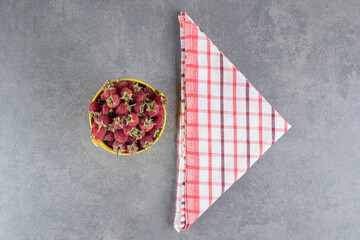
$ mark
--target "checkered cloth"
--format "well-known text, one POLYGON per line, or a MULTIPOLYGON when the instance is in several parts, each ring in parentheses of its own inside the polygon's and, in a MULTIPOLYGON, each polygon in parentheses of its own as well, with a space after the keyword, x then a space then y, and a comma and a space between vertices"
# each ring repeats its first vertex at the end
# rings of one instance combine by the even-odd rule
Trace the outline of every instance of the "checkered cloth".
POLYGON ((235 182, 291 127, 260 94, 245 77, 218 49, 190 18, 186 13, 181 13, 179 17, 181 46, 181 99, 178 134, 178 166, 176 208, 174 226, 177 231, 185 230, 190 226, 235 182))

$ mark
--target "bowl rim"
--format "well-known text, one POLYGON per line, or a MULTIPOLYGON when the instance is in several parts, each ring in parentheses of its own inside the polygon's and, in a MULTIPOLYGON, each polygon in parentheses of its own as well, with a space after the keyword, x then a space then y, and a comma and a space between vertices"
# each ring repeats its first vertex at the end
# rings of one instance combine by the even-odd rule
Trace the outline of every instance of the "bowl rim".
MULTIPOLYGON (((163 126, 160 131, 158 135, 154 140, 153 144, 147 148, 146 149, 142 149, 135 153, 136 154, 124 153, 118 153, 113 150, 113 149, 106 145, 104 141, 102 140, 97 141, 90 135, 95 146, 99 145, 106 150, 112 153, 119 155, 134 155, 145 151, 150 149, 158 141, 162 134, 164 130, 166 123, 166 108, 164 108, 165 115, 164 113, 163 117, 164 121, 163 126)), ((158 96, 164 96, 164 94, 163 94, 156 89, 155 89, 148 84, 140 80, 129 78, 120 78, 122 79, 110 80, 114 82, 127 81, 136 82, 144 85, 151 88, 155 93, 158 96)), ((97 101, 101 94, 103 90, 103 88, 101 88, 94 97, 92 101, 92 102, 97 101)), ((93 120, 93 114, 89 112, 89 117, 90 129, 92 128, 93 120)))

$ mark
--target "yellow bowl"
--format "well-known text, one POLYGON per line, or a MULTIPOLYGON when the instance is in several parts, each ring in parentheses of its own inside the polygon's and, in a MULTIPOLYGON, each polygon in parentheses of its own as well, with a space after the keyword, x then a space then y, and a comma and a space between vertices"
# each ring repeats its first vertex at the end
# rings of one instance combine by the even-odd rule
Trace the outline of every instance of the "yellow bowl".
MULTIPOLYGON (((154 90, 151 86, 144 82, 139 80, 126 78, 124 79, 119 79, 115 80, 116 82, 123 81, 130 81, 139 83, 144 85, 150 88, 154 91, 157 96, 164 95, 157 90, 154 90)), ((163 117, 164 121, 163 127, 161 129, 158 135, 154 140, 153 144, 149 147, 145 149, 139 150, 136 154, 144 151, 147 150, 153 146, 158 140, 162 134, 165 127, 166 119, 166 109, 164 108, 165 113, 163 117)), ((117 154, 114 150, 105 144, 105 142, 101 141, 103 140, 97 141, 93 138, 92 137, 92 141, 96 147, 97 146, 99 145, 106 150, 112 153, 117 154)), ((101 94, 103 90, 102 87, 97 93, 93 99, 92 102, 97 101, 101 94)), ((89 117, 90 129, 91 129, 93 122, 93 118, 92 113, 89 113, 89 117)), ((119 155, 134 155, 134 154, 126 153, 119 153, 119 155)))

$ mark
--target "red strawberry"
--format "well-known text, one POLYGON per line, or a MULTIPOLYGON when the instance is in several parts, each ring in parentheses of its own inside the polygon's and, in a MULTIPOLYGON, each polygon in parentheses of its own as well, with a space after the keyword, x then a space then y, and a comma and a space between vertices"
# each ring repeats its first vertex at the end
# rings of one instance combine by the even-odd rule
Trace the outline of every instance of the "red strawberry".
POLYGON ((147 134, 149 135, 154 139, 159 135, 160 131, 160 129, 152 128, 147 134))
POLYGON ((151 101, 153 102, 146 103, 146 107, 145 111, 146 115, 147 115, 151 117, 153 117, 157 115, 159 110, 159 106, 154 102, 156 101, 151 101))
POLYGON ((102 108, 102 113, 107 114, 113 111, 108 105, 109 104, 104 104, 102 108))
POLYGON ((134 102, 143 102, 146 98, 146 94, 143 92, 138 92, 134 94, 133 99, 134 102))
POLYGON ((154 91, 150 87, 147 87, 146 86, 145 91, 147 98, 152 99, 156 97, 156 95, 154 91))
POLYGON ((110 124, 111 120, 109 116, 105 114, 101 114, 97 119, 96 122, 99 126, 99 128, 101 127, 105 127, 105 128, 110 124))
POLYGON ((155 129, 159 129, 163 127, 164 122, 163 117, 156 117, 155 119, 154 117, 154 122, 155 126, 154 127, 155 129))
POLYGON ((106 98, 107 105, 111 108, 115 108, 119 106, 120 102, 120 97, 116 94, 111 95, 107 100, 106 98))
POLYGON ((130 135, 126 143, 128 145, 129 145, 135 142, 136 142, 136 138, 134 137, 130 137, 130 135))
POLYGON ((125 99, 123 100, 128 101, 132 100, 133 93, 129 88, 125 87, 121 89, 120 94, 121 99, 125 99))
POLYGON ((139 124, 139 127, 147 132, 151 130, 153 128, 154 124, 152 120, 150 118, 146 117, 142 117, 139 124))
POLYGON ((164 109, 163 105, 159 105, 159 110, 157 116, 163 116, 165 113, 165 107, 164 109))
POLYGON ((115 84, 115 88, 116 88, 118 93, 120 93, 122 88, 123 88, 128 86, 128 82, 126 81, 120 81, 116 83, 115 84))
POLYGON ((115 113, 119 115, 121 115, 126 114, 131 112, 131 107, 134 105, 129 105, 128 102, 121 102, 117 108, 116 107, 115 113))
POLYGON ((167 103, 167 98, 165 96, 161 95, 154 98, 154 99, 157 104, 160 105, 165 106, 163 107, 167 106, 168 102, 167 103))
POLYGON ((88 111, 92 113, 99 113, 101 111, 100 104, 97 102, 91 102, 88 107, 88 111))
POLYGON ((95 133, 94 139, 97 141, 102 140, 104 137, 106 133, 107 132, 105 127, 100 127, 100 128, 96 134, 95 133))
POLYGON ((142 91, 143 87, 140 86, 139 83, 129 83, 128 87, 133 93, 137 93, 141 91, 142 91))
POLYGON ((135 140, 139 140, 142 139, 145 135, 145 130, 138 129, 138 131, 135 137, 137 139, 135 140))
POLYGON ((138 116, 134 113, 129 113, 131 114, 127 114, 124 119, 125 119, 127 127, 128 126, 134 126, 138 125, 139 121, 139 120, 138 116))
POLYGON ((124 133, 129 136, 136 136, 136 135, 138 131, 139 130, 135 127, 131 126, 128 126, 124 127, 124 133))
POLYGON ((91 130, 91 133, 94 137, 96 135, 99 130, 99 125, 95 122, 93 122, 91 130))
POLYGON ((115 141, 108 141, 107 140, 106 145, 112 148, 113 145, 115 141))
POLYGON ((135 83, 133 82, 128 82, 128 88, 132 91, 134 91, 134 87, 135 83))
POLYGON ((104 93, 105 94, 103 91, 100 95, 100 99, 102 100, 106 100, 104 93))
POLYGON ((151 136, 147 135, 145 135, 140 141, 140 147, 144 148, 145 149, 149 147, 153 144, 153 140, 151 136))
POLYGON ((109 130, 106 134, 106 141, 114 141, 115 140, 114 135, 114 133, 110 131, 109 130))
POLYGON ((144 112, 144 110, 145 104, 142 102, 136 102, 134 106, 134 111, 136 114, 140 114, 144 112))
POLYGON ((137 142, 133 142, 132 144, 128 145, 127 146, 127 152, 131 154, 135 154, 138 150, 139 149, 138 146, 137 142))
POLYGON ((114 135, 116 141, 122 143, 126 142, 128 139, 128 135, 125 134, 123 130, 119 129, 121 130, 117 130, 114 135))
POLYGON ((106 99, 107 99, 112 95, 117 93, 116 88, 111 86, 110 86, 108 87, 107 87, 103 89, 104 95, 103 97, 106 99))
POLYGON ((113 124, 115 128, 119 129, 123 129, 124 125, 124 115, 120 115, 116 117, 113 120, 113 124))
POLYGON ((127 151, 127 147, 125 143, 122 143, 115 141, 112 146, 114 151, 118 153, 117 154, 126 152, 127 151))

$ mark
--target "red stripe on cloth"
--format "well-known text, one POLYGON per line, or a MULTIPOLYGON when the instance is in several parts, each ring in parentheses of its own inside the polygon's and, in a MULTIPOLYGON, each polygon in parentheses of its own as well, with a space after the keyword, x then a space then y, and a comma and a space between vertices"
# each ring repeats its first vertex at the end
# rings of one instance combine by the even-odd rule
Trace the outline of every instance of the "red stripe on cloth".
MULTIPOLYGON (((237 93, 236 95, 236 69, 237 68, 233 67, 233 128, 234 136, 233 134, 234 142, 234 154, 237 155, 237 143, 238 145, 237 138, 237 112, 236 97, 237 93)), ((237 164, 237 158, 234 158, 234 181, 236 181, 238 176, 236 175, 238 174, 237 169, 238 162, 237 164)), ((225 128, 224 125, 223 128, 225 128)))
POLYGON ((245 91, 246 97, 246 125, 247 129, 246 130, 247 148, 247 167, 249 170, 250 166, 250 132, 249 128, 250 124, 250 120, 249 111, 250 113, 249 104, 249 83, 250 82, 246 81, 246 87, 245 91))
MULTIPOLYGON (((203 94, 195 94, 185 93, 186 97, 199 98, 207 98, 210 96, 203 94)), ((248 100, 250 102, 258 102, 258 98, 250 98, 250 96, 247 100, 245 97, 235 97, 236 100, 239 101, 246 101, 248 100)), ((210 98, 216 100, 220 100, 221 98, 221 96, 213 95, 211 95, 210 98)), ((225 96, 223 96, 223 99, 226 100, 233 101, 234 98, 233 97, 225 96)))
MULTIPOLYGON (((220 142, 228 143, 232 143, 235 141, 232 139, 220 139, 214 138, 210 140, 207 138, 196 138, 190 137, 192 138, 188 138, 188 140, 195 141, 207 142, 212 141, 210 142, 215 142, 222 143, 220 142)), ((258 145, 260 142, 261 141, 249 140, 237 140, 237 143, 248 144, 246 143, 258 145)), ((265 145, 272 145, 272 142, 264 141, 261 142, 265 145)), ((281 130, 282 132, 282 129, 281 130)))
MULTIPOLYGON (((200 196, 199 185, 189 185, 187 181, 199 181, 199 170, 186 169, 186 205, 188 209, 200 209, 199 202, 199 198, 188 198, 189 195, 194 196, 200 196)), ((187 161, 190 165, 199 166, 199 142, 191 141, 190 142, 187 138, 186 143, 186 151, 187 161), (188 151, 192 151, 198 154, 188 156, 188 151)), ((198 38, 189 37, 188 35, 197 36, 198 32, 196 25, 192 24, 186 19, 185 24, 186 22, 185 34, 186 38, 185 43, 187 49, 192 49, 197 50, 198 44, 198 38)), ((198 112, 186 112, 186 119, 187 123, 198 123, 198 112)), ((196 82, 189 84, 185 82, 186 93, 198 93, 198 85, 196 82)), ((198 78, 198 69, 186 67, 185 69, 187 77, 194 78, 198 78)), ((186 225, 190 226, 199 216, 199 214, 195 213, 187 212, 187 218, 186 225)), ((186 133, 187 137, 198 137, 198 128, 186 127, 186 133)), ((186 62, 187 63, 195 65, 198 65, 198 57, 196 54, 192 54, 187 57, 186 62)), ((186 104, 187 109, 190 105, 191 107, 198 108, 198 103, 197 99, 187 99, 186 104)))
MULTIPOLYGON (((263 127, 262 125, 262 131, 272 131, 272 127, 263 127)), ((203 124, 199 123, 200 124, 196 124, 196 127, 200 127, 207 128, 208 125, 207 124, 203 124)), ((252 130, 258 130, 261 128, 258 126, 250 126, 249 129, 252 130)), ((233 126, 231 125, 224 125, 223 127, 226 129, 233 129, 233 126)), ((282 128, 275 128, 275 131, 280 132, 284 132, 284 129, 282 128)), ((247 127, 245 126, 237 126, 237 129, 245 129, 246 131, 247 127)), ((221 125, 216 125, 212 124, 212 128, 221 128, 221 125)), ((193 126, 192 124, 188 124, 188 126, 193 126)), ((240 114, 235 114, 238 115, 240 114)), ((250 115, 251 117, 251 114, 250 115)))
POLYGON ((272 108, 271 112, 272 110, 271 116, 272 114, 272 143, 276 142, 275 141, 275 116, 274 118, 275 114, 274 108, 272 108))
MULTIPOLYGON (((220 56, 220 53, 218 52, 212 52, 208 50, 207 51, 193 50, 187 50, 187 53, 193 53, 199 55, 199 54, 202 55, 207 55, 220 56)), ((206 41, 209 42, 210 45, 210 41, 206 41)))
POLYGON ((194 35, 190 35, 186 34, 186 38, 189 39, 193 39, 191 40, 197 41, 198 39, 203 40, 208 40, 208 38, 203 36, 198 36, 198 34, 194 35))
MULTIPOLYGON (((224 75, 223 68, 224 70, 223 63, 223 55, 224 54, 220 53, 220 111, 223 112, 224 108, 224 87, 223 83, 224 79, 224 75)), ((225 148, 224 139, 225 139, 224 132, 224 114, 220 114, 221 130, 221 168, 224 168, 225 157, 224 156, 225 152, 225 148)), ((225 184, 225 175, 223 171, 221 171, 221 179, 222 185, 221 192, 224 193, 225 187, 224 182, 225 184)))
MULTIPOLYGON (((237 87, 235 86, 242 87, 246 87, 246 83, 234 82, 225 82, 224 80, 223 85, 232 86, 237 87)), ((187 78, 186 82, 193 82, 195 81, 202 84, 207 84, 208 82, 208 80, 193 79, 187 78)), ((216 81, 211 81, 211 84, 214 85, 220 85, 220 82, 216 81)), ((235 70, 236 72, 236 67, 235 70)))
MULTIPOLYGON (((236 154, 224 154, 224 157, 229 158, 235 158, 233 157, 242 158, 248 158, 249 155, 251 159, 252 158, 257 159, 258 157, 258 155, 254 155, 240 154, 234 155, 236 154)), ((210 154, 207 152, 197 152, 187 151, 187 154, 190 156, 207 156, 210 154)), ((220 153, 212 153, 212 156, 215 157, 220 157, 223 155, 220 153)))
MULTIPOLYGON (((187 112, 207 113, 208 111, 209 110, 203 109, 199 109, 187 108, 187 112)), ((237 112, 237 115, 242 115, 247 116, 245 115, 252 116, 258 116, 258 112, 237 112)), ((224 114, 233 115, 233 111, 224 111, 222 112, 218 110, 212 110, 212 113, 219 114, 224 114)), ((276 114, 274 115, 270 113, 263 113, 262 116, 265 117, 269 117, 274 118, 272 117, 279 118, 283 118, 280 115, 276 114)))
POLYGON ((208 119, 208 127, 207 125, 208 131, 208 144, 209 158, 208 162, 209 170, 208 174, 209 200, 209 205, 213 204, 212 203, 212 158, 211 153, 212 151, 211 146, 212 148, 211 135, 211 85, 211 58, 210 41, 207 41, 207 58, 208 70, 207 75, 208 73, 207 88, 207 109, 209 109, 209 111, 207 115, 208 119))
MULTIPOLYGON (((211 182, 211 185, 218 186, 223 186, 221 185, 230 186, 234 183, 232 181, 231 183, 225 182, 226 183, 220 182, 211 182)), ((189 182, 189 184, 196 184, 208 186, 209 182, 207 181, 199 181, 197 182, 189 182)), ((211 201, 210 206, 212 203, 211 201)))
MULTIPOLYGON (((215 167, 211 167, 211 170, 214 171, 221 171, 230 172, 234 172, 234 169, 232 168, 227 168, 215 167)), ((191 169, 204 170, 209 170, 209 167, 201 166, 195 166, 187 165, 187 168, 191 169)), ((245 172, 248 170, 246 169, 237 168, 237 172, 245 172)))
POLYGON ((259 155, 260 157, 263 153, 263 146, 262 131, 263 127, 262 126, 262 97, 260 93, 259 94, 259 149, 260 147, 259 151, 259 155))

